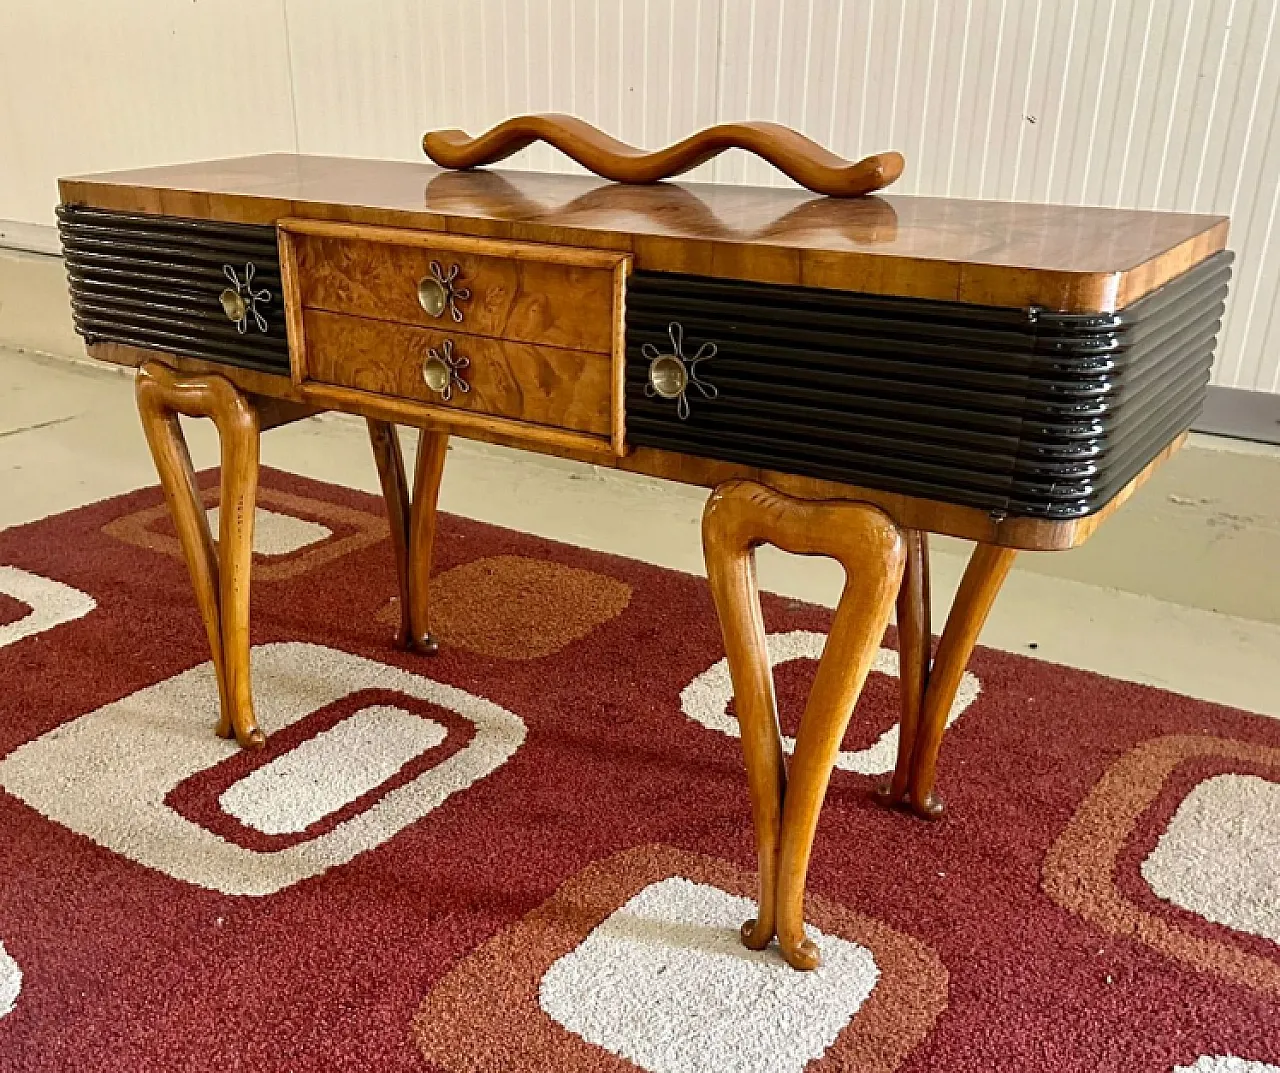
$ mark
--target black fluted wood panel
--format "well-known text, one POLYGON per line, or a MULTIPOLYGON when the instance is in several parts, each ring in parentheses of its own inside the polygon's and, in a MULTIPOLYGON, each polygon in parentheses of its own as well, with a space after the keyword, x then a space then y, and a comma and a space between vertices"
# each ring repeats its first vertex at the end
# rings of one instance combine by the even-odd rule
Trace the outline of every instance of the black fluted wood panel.
POLYGON ((1230 277, 1232 254, 1222 252, 1126 309, 1113 314, 1066 315, 1037 309, 999 308, 642 272, 632 275, 627 294, 627 420, 629 442, 982 507, 996 514, 1068 519, 1097 511, 1194 420, 1202 405, 1230 277), (718 353, 698 366, 699 376, 717 390, 715 399, 688 391, 688 417, 681 419, 675 402, 645 392, 650 363, 641 350, 647 343, 664 353, 671 351, 670 324, 683 328, 686 356, 712 341, 718 353))

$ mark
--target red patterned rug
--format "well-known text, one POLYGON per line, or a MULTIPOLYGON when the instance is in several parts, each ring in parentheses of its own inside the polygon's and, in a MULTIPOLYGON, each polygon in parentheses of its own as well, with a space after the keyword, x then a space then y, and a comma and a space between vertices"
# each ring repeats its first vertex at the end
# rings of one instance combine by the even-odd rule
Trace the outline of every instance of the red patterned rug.
MULTIPOLYGON (((734 938, 754 885, 749 806, 716 621, 702 580, 458 519, 443 520, 434 584, 444 650, 437 658, 409 656, 390 646, 394 573, 381 505, 373 498, 268 471, 261 500, 253 627, 259 715, 272 737, 265 752, 247 755, 211 735, 217 700, 203 632, 158 490, 146 490, 0 534, 0 1070, 516 1071, 645 1070, 661 1073, 829 1070, 1275 1073, 1280 1063, 1280 722, 988 649, 977 652, 948 732, 940 782, 951 812, 934 826, 877 808, 867 793, 894 756, 896 656, 888 637, 844 746, 812 860, 810 914, 826 963, 816 974, 792 973, 772 951, 750 955, 734 938)), ((771 597, 764 603, 787 724, 794 725, 829 613, 771 597)))

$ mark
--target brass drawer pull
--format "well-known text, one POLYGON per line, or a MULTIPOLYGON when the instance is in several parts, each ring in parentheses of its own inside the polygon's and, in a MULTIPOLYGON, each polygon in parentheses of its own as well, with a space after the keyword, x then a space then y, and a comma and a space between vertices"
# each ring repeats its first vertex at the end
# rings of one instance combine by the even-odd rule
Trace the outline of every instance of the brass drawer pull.
POLYGON ((259 303, 265 305, 271 301, 270 291, 264 288, 255 289, 253 284, 256 268, 254 262, 246 262, 243 281, 231 265, 223 265, 223 272, 232 285, 220 292, 219 301, 227 319, 235 323, 239 333, 246 334, 251 316, 259 331, 265 333, 269 331, 269 324, 258 307, 259 303))
POLYGON ((457 303, 471 299, 470 289, 459 286, 460 265, 453 263, 446 274, 438 260, 430 262, 431 274, 420 279, 417 285, 418 302, 429 316, 440 317, 447 309, 455 323, 462 323, 463 313, 457 303))
POLYGON ((440 396, 442 400, 447 402, 451 400, 455 388, 459 391, 465 393, 470 391, 470 386, 462 377, 462 373, 470 364, 469 359, 459 354, 455 355, 452 340, 446 339, 439 349, 433 347, 428 350, 428 355, 423 364, 422 377, 428 388, 440 396))
POLYGON ((696 388, 705 399, 718 398, 718 390, 714 385, 700 378, 697 365, 714 357, 718 346, 712 342, 704 342, 691 358, 684 353, 683 326, 674 321, 667 327, 673 350, 669 353, 660 352, 653 343, 645 343, 641 349, 642 356, 649 361, 648 380, 645 387, 646 396, 677 400, 677 418, 685 421, 690 415, 688 392, 690 387, 696 388))

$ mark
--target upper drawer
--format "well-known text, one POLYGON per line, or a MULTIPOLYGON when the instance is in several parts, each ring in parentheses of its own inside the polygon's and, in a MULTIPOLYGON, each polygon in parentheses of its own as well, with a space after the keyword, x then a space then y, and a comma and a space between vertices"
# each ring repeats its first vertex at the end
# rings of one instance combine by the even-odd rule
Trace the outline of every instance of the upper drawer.
POLYGON ((625 254, 319 221, 288 220, 280 223, 285 242, 292 246, 301 306, 500 339, 612 354, 620 331, 622 283, 629 256, 625 254))

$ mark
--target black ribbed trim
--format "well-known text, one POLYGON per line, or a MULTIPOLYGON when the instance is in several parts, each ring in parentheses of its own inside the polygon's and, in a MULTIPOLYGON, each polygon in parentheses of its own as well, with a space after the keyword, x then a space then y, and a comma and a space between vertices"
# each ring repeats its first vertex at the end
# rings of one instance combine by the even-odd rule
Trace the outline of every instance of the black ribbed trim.
POLYGON ((627 422, 630 443, 843 481, 988 509, 994 513, 1060 519, 1080 517, 1098 510, 1196 417, 1203 400, 1231 272, 1232 255, 1224 251, 1118 313, 1074 315, 640 272, 633 274, 627 292, 627 422), (697 371, 719 391, 712 401, 690 392, 690 417, 682 422, 672 401, 645 396, 648 365, 640 350, 647 343, 669 352, 668 324, 681 323, 689 356, 709 340, 719 352, 697 371))
POLYGON ((73 316, 77 331, 89 341, 110 341, 217 361, 265 372, 288 374, 289 357, 275 228, 114 212, 73 206, 60 206, 58 218, 70 285, 73 316), (268 324, 264 334, 252 318, 242 334, 226 316, 218 298, 230 285, 223 266, 230 266, 243 280, 246 263, 254 265, 254 288, 269 291, 270 299, 256 304, 268 324))

